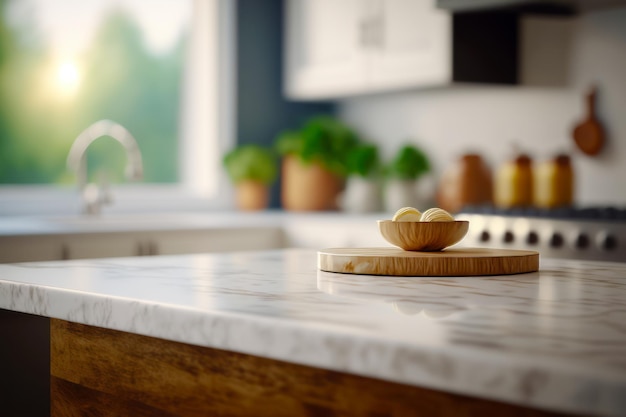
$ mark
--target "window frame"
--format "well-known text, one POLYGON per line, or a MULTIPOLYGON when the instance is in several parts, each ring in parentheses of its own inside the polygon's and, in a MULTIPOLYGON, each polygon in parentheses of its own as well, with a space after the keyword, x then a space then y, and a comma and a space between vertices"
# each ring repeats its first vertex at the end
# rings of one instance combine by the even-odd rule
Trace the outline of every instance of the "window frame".
MULTIPOLYGON (((221 156, 235 144, 235 120, 236 96, 235 92, 236 56, 236 2, 225 0, 208 1, 204 0, 193 0, 190 37, 190 46, 187 53, 183 86, 183 104, 180 112, 179 151, 179 182, 174 184, 142 183, 112 184, 113 203, 102 208, 102 214, 211 210, 232 208, 233 189, 221 164, 221 156)), ((30 185, 8 185, 0 185, 0 215, 76 215, 82 212, 82 200, 76 184, 70 186, 34 184, 30 185)))

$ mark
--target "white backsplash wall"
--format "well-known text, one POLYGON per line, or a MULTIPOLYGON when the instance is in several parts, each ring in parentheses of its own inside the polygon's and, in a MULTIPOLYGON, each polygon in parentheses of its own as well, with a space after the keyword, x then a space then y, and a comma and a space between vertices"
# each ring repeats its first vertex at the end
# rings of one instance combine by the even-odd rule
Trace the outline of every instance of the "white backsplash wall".
MULTIPOLYGON (((339 117, 358 129, 366 138, 379 144, 384 158, 389 159, 402 143, 410 140, 422 147, 431 158, 435 178, 460 155, 467 152, 479 152, 494 169, 513 154, 514 146, 528 153, 537 161, 549 158, 559 151, 572 154, 576 177, 576 202, 580 205, 598 205, 603 204, 626 205, 626 7, 585 14, 557 24, 561 34, 564 23, 572 37, 569 46, 565 45, 568 72, 564 87, 499 86, 457 85, 397 93, 353 98, 341 101, 337 109, 339 117), (606 145, 600 155, 590 158, 575 150, 571 136, 572 127, 583 119, 585 111, 584 96, 592 84, 598 85, 598 114, 605 127, 608 138, 606 145)), ((544 36, 526 36, 525 50, 540 52, 546 39, 551 39, 548 28, 544 36)), ((521 77, 536 86, 537 65, 533 73, 525 68, 521 77)), ((546 25, 538 25, 536 30, 527 33, 536 34, 546 29, 546 25)), ((535 27, 527 22, 524 30, 535 27)))

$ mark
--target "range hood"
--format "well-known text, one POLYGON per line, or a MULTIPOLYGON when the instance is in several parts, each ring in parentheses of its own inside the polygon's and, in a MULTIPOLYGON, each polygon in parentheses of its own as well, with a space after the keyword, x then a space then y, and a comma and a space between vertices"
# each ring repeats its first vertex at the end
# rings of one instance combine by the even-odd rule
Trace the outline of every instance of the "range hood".
POLYGON ((520 13, 559 15, 569 15, 583 13, 603 9, 626 6, 626 0, 437 0, 437 7, 455 12, 502 10, 514 11, 520 13))

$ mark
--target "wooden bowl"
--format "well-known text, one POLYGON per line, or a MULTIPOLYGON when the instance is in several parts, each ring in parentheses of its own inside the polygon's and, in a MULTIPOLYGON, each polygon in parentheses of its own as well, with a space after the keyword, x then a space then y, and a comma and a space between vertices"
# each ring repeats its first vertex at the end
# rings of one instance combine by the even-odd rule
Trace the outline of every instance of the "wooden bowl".
POLYGON ((469 221, 433 222, 400 222, 389 220, 378 220, 379 229, 382 235, 388 242, 405 250, 410 251, 439 251, 457 243, 466 235, 469 225, 469 221))

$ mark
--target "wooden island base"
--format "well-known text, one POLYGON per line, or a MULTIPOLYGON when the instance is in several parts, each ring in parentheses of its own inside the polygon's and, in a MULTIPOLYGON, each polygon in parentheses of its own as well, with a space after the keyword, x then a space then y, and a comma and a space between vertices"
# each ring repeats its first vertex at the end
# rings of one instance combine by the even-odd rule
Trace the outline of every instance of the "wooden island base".
POLYGON ((51 416, 66 416, 265 416, 455 416, 555 416, 559 414, 415 387, 215 349, 195 346, 59 320, 50 319, 51 353, 51 416))

